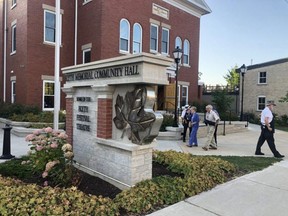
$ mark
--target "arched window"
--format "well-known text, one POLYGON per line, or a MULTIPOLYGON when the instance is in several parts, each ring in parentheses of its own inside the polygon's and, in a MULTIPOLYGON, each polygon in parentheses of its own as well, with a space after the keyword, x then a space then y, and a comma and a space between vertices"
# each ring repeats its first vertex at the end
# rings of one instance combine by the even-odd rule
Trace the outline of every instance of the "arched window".
POLYGON ((139 23, 135 23, 133 27, 133 53, 141 53, 142 51, 142 28, 140 24, 139 23))
POLYGON ((120 24, 120 42, 119 46, 120 52, 127 52, 128 54, 129 50, 130 36, 130 25, 128 21, 128 20, 125 19, 121 19, 120 24))
MULTIPOLYGON (((182 49, 182 41, 180 37, 178 35, 175 40, 175 48, 180 47, 178 48, 182 49)), ((179 63, 181 64, 182 63, 182 59, 181 58, 179 63)))
POLYGON ((175 48, 178 46, 181 50, 182 48, 182 41, 180 37, 176 37, 175 42, 175 48))
POLYGON ((189 58, 190 54, 189 56, 190 50, 190 45, 189 41, 185 39, 184 42, 183 57, 183 64, 188 65, 189 65, 189 58))

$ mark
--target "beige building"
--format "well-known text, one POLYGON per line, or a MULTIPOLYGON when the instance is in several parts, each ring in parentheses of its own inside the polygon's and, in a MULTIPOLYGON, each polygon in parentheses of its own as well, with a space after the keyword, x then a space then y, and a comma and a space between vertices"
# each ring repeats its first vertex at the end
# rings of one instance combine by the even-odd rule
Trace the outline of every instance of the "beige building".
MULTIPOLYGON (((277 105, 274 110, 274 113, 280 116, 285 114, 288 115, 288 103, 280 103, 279 100, 287 94, 288 90, 288 58, 284 58, 276 60, 248 66, 247 71, 244 76, 244 80, 243 107, 243 112, 245 113, 249 112, 250 113, 260 114, 268 100, 273 100, 277 105)), ((242 90, 240 87, 240 108, 241 106, 241 98, 242 90)), ((242 77, 240 74, 240 86, 242 86, 242 77)))

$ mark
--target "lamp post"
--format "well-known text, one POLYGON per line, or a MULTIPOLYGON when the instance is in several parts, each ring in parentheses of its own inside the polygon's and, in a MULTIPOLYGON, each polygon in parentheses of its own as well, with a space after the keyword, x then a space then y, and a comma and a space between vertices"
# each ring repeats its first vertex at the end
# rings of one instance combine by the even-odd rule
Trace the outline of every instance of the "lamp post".
POLYGON ((242 118, 244 117, 243 114, 243 104, 244 88, 244 76, 247 71, 247 68, 244 63, 240 68, 240 72, 242 77, 242 87, 241 102, 241 110, 240 117, 240 121, 241 121, 245 120, 242 118))
POLYGON ((175 103, 174 118, 173 127, 178 127, 178 116, 177 112, 178 100, 178 65, 182 56, 182 51, 179 47, 178 45, 174 51, 173 50, 174 59, 176 64, 175 77, 175 103))
POLYGON ((238 100, 239 88, 240 87, 236 86, 235 85, 234 90, 236 97, 236 103, 235 112, 237 116, 238 114, 238 100))

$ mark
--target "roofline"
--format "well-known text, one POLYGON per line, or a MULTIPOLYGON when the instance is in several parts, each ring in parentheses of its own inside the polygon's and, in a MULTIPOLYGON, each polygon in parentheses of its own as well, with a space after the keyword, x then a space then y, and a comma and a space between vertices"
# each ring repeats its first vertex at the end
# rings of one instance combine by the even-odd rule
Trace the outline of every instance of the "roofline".
POLYGON ((253 65, 247 66, 247 70, 250 70, 264 67, 274 65, 283 63, 288 62, 288 58, 281 58, 283 59, 279 59, 275 60, 262 63, 253 65))

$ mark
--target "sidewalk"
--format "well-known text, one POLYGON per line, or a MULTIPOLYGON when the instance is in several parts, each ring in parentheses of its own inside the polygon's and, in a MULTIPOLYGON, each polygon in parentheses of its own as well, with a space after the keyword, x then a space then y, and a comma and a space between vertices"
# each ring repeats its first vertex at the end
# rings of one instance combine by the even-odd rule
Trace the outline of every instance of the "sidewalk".
MULTIPOLYGON (((276 130, 275 137, 276 146, 278 151, 286 156, 284 160, 274 165, 263 170, 246 175, 220 185, 211 190, 189 198, 185 200, 148 215, 151 216, 217 216, 275 216, 287 216, 288 208, 287 202, 288 198, 288 148, 287 143, 288 133, 276 130)), ((164 141, 158 141, 156 148, 162 151, 172 149, 178 151, 191 153, 197 155, 226 155, 249 156, 254 156, 255 149, 258 138, 260 134, 260 127, 257 125, 249 124, 248 131, 241 133, 229 134, 225 136, 218 136, 218 150, 203 151, 202 147, 206 140, 203 138, 199 139, 199 147, 195 147, 190 148, 180 141, 175 143, 164 141)), ((266 157, 272 157, 273 155, 270 150, 267 143, 264 143, 262 150, 266 157)))

